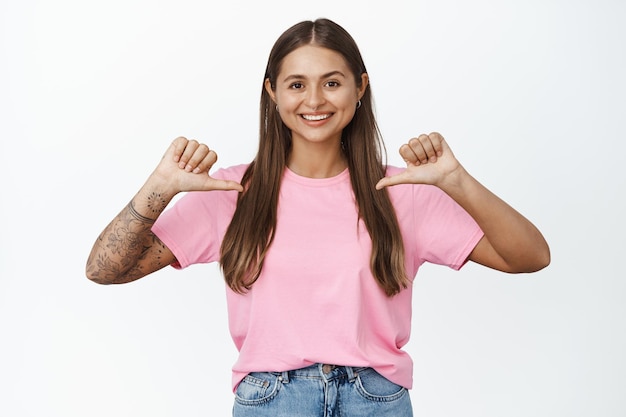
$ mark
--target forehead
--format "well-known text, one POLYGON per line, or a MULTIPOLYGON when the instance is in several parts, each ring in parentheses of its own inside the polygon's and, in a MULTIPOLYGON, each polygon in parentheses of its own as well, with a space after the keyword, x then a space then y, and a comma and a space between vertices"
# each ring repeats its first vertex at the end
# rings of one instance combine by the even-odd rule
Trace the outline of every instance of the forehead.
POLYGON ((344 57, 339 53, 330 49, 313 45, 305 45, 298 48, 286 55, 281 64, 279 75, 279 79, 295 74, 312 77, 319 76, 330 72, 337 71, 341 72, 347 76, 350 74, 350 69, 344 57))

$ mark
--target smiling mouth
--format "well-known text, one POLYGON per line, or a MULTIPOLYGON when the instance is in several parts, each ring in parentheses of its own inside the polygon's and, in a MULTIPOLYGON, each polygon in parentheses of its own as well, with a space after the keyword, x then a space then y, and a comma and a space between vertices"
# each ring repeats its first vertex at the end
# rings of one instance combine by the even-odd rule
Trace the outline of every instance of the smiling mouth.
POLYGON ((324 120, 332 116, 332 114, 328 113, 330 114, 311 115, 301 114, 301 117, 306 120, 311 121, 319 121, 324 120))

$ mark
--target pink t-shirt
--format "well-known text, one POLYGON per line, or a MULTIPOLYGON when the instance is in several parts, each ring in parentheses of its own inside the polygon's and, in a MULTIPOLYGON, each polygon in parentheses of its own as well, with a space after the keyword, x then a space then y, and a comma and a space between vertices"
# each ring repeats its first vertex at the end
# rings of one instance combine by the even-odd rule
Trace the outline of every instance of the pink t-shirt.
MULTIPOLYGON (((381 289, 370 272, 371 241, 364 223, 358 218, 348 170, 332 178, 314 179, 299 176, 286 169, 280 191, 275 238, 267 254, 261 275, 248 293, 243 296, 227 289, 227 301, 230 333, 240 355, 233 367, 233 390, 246 374, 255 371, 283 371, 301 368, 316 363, 327 363, 359 367, 371 367, 390 380, 407 388, 412 388, 413 362, 402 348, 408 341, 411 329, 411 287, 390 298, 381 289)), ((388 188, 404 241, 407 274, 413 280, 421 264, 429 262, 460 269, 483 234, 473 219, 455 202, 437 187, 425 185, 400 185, 388 188)), ((219 261, 221 242, 236 207, 237 191, 189 192, 159 217, 152 229, 177 258, 175 267, 183 268, 193 264, 219 261)), ((213 177, 240 181, 247 166, 241 165, 216 171, 213 177)), ((400 172, 399 168, 389 167, 388 173, 400 172)))

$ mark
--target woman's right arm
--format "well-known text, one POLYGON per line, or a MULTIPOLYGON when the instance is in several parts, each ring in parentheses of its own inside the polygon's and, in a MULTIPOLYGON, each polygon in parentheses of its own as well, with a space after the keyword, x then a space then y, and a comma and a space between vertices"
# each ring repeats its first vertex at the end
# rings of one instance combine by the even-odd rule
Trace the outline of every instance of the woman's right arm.
POLYGON ((133 281, 171 264, 175 259, 174 255, 151 230, 152 225, 177 193, 189 191, 234 190, 242 191, 241 185, 237 182, 214 179, 207 174, 217 159, 216 153, 197 141, 179 137, 173 141, 157 167, 136 195, 108 225, 98 237, 94 244, 86 264, 86 277, 99 284, 119 284, 133 281))

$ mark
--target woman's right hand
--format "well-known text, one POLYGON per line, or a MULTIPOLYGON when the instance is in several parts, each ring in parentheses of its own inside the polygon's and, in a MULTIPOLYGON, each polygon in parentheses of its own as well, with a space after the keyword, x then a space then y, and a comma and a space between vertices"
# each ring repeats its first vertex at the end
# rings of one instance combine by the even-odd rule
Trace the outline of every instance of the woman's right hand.
POLYGON ((195 140, 190 140, 184 137, 177 137, 170 145, 153 174, 157 180, 166 184, 171 194, 175 194, 179 192, 194 191, 229 190, 243 191, 243 187, 235 181, 223 180, 212 178, 208 173, 217 160, 217 154, 206 145, 195 140))
POLYGON ((130 282, 149 274, 175 261, 174 253, 151 231, 152 225, 174 196, 180 192, 193 191, 232 190, 242 191, 243 187, 235 181, 220 180, 211 177, 208 173, 217 160, 217 154, 205 145, 180 136, 172 142, 157 167, 136 195, 106 227, 97 239, 87 260, 86 274, 89 279, 100 284, 112 284, 130 282))

